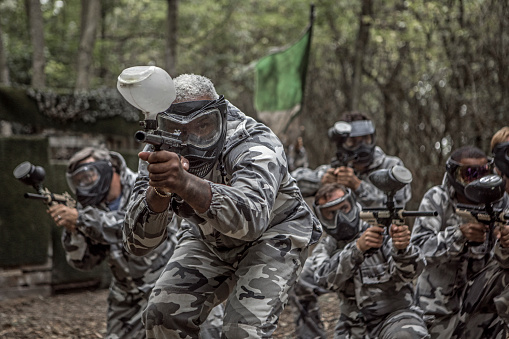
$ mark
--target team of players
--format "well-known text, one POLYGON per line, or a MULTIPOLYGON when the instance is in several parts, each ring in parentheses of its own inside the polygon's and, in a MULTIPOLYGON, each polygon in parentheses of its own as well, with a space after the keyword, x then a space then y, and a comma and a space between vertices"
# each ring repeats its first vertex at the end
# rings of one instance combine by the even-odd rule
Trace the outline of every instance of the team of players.
MULTIPOLYGON (((335 338, 506 338, 509 321, 509 301, 506 272, 509 267, 509 226, 500 226, 493 230, 483 223, 462 219, 455 210, 458 203, 471 203, 463 192, 466 184, 494 172, 493 161, 475 146, 456 149, 448 160, 442 185, 431 188, 424 196, 419 209, 437 211, 438 216, 417 218, 412 230, 406 225, 392 225, 387 229, 361 221, 358 215, 363 208, 384 207, 385 194, 370 182, 369 173, 404 165, 400 158, 386 155, 376 144, 374 125, 368 117, 359 113, 347 113, 342 118, 351 128, 339 145, 346 157, 344 162, 336 167, 324 165, 316 169, 298 168, 290 174, 283 146, 269 128, 247 116, 216 92, 213 83, 202 75, 186 74, 175 78, 176 99, 168 109, 157 116, 158 133, 163 136, 178 136, 181 146, 178 153, 154 149, 150 144, 139 155, 140 163, 137 175, 130 173, 119 155, 88 150, 72 159, 68 168, 68 180, 78 199, 78 209, 68 210, 60 205, 49 210, 57 225, 65 227, 62 240, 70 263, 79 269, 87 269, 107 258, 113 273, 108 314, 108 338, 144 337, 157 338, 250 338, 271 337, 286 302, 292 300, 300 313, 297 320, 297 335, 303 338, 321 338, 326 336, 320 319, 317 296, 334 290, 339 296, 341 315, 335 331, 335 338), (312 207, 303 198, 315 196, 312 207)), ((509 131, 503 129, 493 137, 496 168, 505 179, 509 174, 509 131)), ((397 206, 403 206, 412 198, 409 184, 394 196, 397 206)), ((503 207, 508 206, 505 198, 496 203, 503 207)))

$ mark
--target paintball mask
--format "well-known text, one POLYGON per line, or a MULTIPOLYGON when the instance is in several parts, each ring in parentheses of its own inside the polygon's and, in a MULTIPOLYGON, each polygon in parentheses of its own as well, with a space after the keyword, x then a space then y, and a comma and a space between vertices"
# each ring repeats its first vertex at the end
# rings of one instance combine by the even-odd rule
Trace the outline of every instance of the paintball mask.
POLYGON ((351 241, 356 237, 360 230, 360 219, 359 215, 360 209, 353 197, 350 189, 347 188, 345 195, 337 199, 332 200, 324 204, 318 205, 314 202, 313 206, 313 210, 327 233, 338 241, 351 241))
POLYGON ((494 164, 493 159, 488 159, 487 163, 483 165, 465 165, 458 162, 450 158, 446 161, 446 170, 448 178, 455 190, 462 195, 465 196, 465 186, 474 181, 483 177, 487 175, 493 174, 494 164))
POLYGON ((348 158, 353 158, 355 164, 362 165, 368 165, 373 161, 375 145, 375 129, 371 120, 358 120, 347 123, 351 126, 351 130, 348 136, 338 147, 342 149, 347 154, 348 158))
POLYGON ((102 202, 106 198, 109 191, 113 175, 113 168, 111 163, 106 160, 100 160, 98 161, 85 163, 78 165, 72 173, 66 173, 66 177, 69 187, 76 195, 78 200, 83 206, 96 205, 102 202))
POLYGON ((501 172, 504 175, 509 178, 509 141, 507 142, 497 144, 493 149, 494 161, 494 162, 496 166, 501 172))
POLYGON ((189 160, 190 164, 189 172, 203 179, 211 170, 218 158, 224 143, 226 134, 226 119, 227 105, 223 95, 219 99, 213 100, 191 101, 173 104, 164 112, 157 115, 157 128, 163 136, 167 136, 177 139, 181 142, 181 146, 175 151, 189 160))

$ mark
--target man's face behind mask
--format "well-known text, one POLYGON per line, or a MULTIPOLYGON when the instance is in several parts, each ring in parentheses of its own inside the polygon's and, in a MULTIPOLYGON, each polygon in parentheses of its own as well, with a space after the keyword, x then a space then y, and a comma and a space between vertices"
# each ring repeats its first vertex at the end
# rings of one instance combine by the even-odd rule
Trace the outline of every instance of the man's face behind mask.
POLYGON ((360 219, 359 218, 359 209, 353 198, 349 189, 348 188, 346 193, 339 189, 332 193, 329 199, 320 201, 316 204, 313 204, 313 208, 318 218, 324 227, 325 231, 334 238, 339 241, 350 241, 354 239, 359 232, 360 219))
POLYGON ((111 163, 106 160, 98 160, 100 161, 80 163, 72 173, 67 173, 67 180, 71 189, 76 195, 78 200, 83 206, 96 205, 104 201, 109 191, 113 175, 113 169, 111 163))
POLYGON ((189 172, 201 178, 205 177, 211 170, 218 158, 225 141, 226 133, 226 116, 227 108, 225 99, 222 95, 219 99, 215 100, 192 101, 173 104, 168 110, 162 113, 158 114, 157 119, 158 129, 163 135, 167 133, 173 137, 181 141, 181 147, 173 151, 185 157, 189 160, 190 164, 189 172))

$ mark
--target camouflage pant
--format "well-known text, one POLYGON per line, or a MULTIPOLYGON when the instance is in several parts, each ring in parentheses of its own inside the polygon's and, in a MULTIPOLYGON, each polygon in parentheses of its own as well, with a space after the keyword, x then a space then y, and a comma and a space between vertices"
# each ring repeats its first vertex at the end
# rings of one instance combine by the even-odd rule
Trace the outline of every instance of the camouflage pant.
POLYGON ((505 270, 501 269, 496 261, 492 260, 466 287, 462 307, 459 313, 459 322, 453 334, 454 338, 492 338, 507 339, 509 320, 509 289, 506 288, 509 284, 509 270, 505 270))
POLYGON ((141 320, 141 314, 147 304, 148 295, 142 293, 138 294, 129 294, 119 289, 112 285, 108 297, 107 324, 107 333, 106 338, 109 339, 145 338, 145 330, 141 320))
POLYGON ((146 323, 148 336, 162 338, 199 338, 200 332, 198 326, 205 320, 212 307, 226 300, 222 334, 222 338, 269 338, 275 330, 279 317, 288 299, 289 290, 295 282, 307 256, 307 250, 295 249, 291 247, 291 241, 277 237, 261 240, 243 248, 222 252, 216 251, 199 239, 188 237, 180 239, 173 255, 153 290, 149 299, 149 305, 143 315, 146 323))
MULTIPOLYGON (((146 337, 146 331, 142 321, 142 314, 148 303, 148 294, 130 294, 118 289, 114 286, 111 286, 108 298, 107 325, 107 339, 131 339, 133 338, 142 339, 146 337)), ((222 321, 224 310, 223 305, 218 305, 212 311, 205 322, 201 325, 202 335, 202 339, 212 339, 219 338, 221 334, 222 321)))
POLYGON ((334 339, 415 339, 430 338, 426 325, 420 313, 409 310, 402 310, 389 314, 386 318, 374 325, 367 324, 362 320, 357 319, 355 320, 341 315, 336 326, 334 334, 334 339))
POLYGON ((387 339, 411 339, 430 338, 427 327, 423 319, 422 314, 419 314, 410 310, 401 310, 393 313, 386 317, 382 323, 376 326, 370 333, 370 338, 387 339))
POLYGON ((456 313, 451 315, 435 317, 432 316, 428 321, 428 329, 432 339, 451 339, 454 331, 458 324, 459 318, 459 314, 456 313))
POLYGON ((309 339, 326 338, 326 332, 321 317, 318 299, 319 296, 327 293, 331 293, 330 291, 319 287, 314 283, 313 275, 312 260, 306 260, 301 274, 295 286, 290 295, 291 304, 294 306, 296 314, 295 315, 296 337, 302 339, 309 339))

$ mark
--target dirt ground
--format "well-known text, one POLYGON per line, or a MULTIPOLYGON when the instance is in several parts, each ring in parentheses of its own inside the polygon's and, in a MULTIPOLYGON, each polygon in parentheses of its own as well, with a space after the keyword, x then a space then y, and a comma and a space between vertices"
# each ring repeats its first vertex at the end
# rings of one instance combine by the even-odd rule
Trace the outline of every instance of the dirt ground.
MULTIPOLYGON (((102 289, 94 291, 83 291, 60 294, 49 297, 33 297, 3 300, 0 304, 0 338, 61 339, 80 339, 103 338, 106 326, 105 322, 107 290, 102 289)), ((319 297, 323 319, 331 339, 333 329, 339 313, 337 299, 334 293, 319 297)), ((281 316, 278 327, 274 335, 274 339, 287 339, 294 338, 293 309, 288 305, 281 316)))

